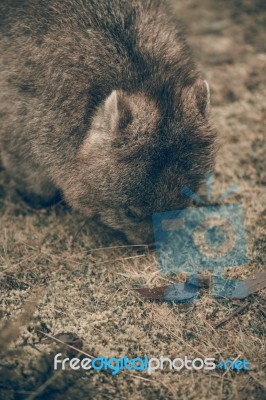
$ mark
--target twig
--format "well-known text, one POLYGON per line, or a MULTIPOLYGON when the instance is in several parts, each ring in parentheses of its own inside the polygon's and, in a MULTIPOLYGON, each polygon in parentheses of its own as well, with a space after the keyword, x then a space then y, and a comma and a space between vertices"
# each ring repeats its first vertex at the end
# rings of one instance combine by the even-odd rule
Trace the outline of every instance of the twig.
POLYGON ((248 302, 243 305, 239 307, 226 317, 224 318, 214 325, 215 330, 216 329, 221 326, 225 324, 227 322, 232 318, 235 316, 240 314, 247 309, 250 305, 250 303, 248 302))
POLYGON ((64 342, 57 338, 42 331, 38 330, 35 330, 38 332, 55 341, 66 346, 71 349, 77 351, 75 352, 83 354, 90 358, 95 358, 95 357, 83 351, 82 350, 75 347, 64 342))
POLYGON ((263 380, 261 380, 257 379, 257 378, 254 373, 250 372, 249 374, 252 378, 254 380, 264 389, 266 390, 266 382, 263 380))
POLYGON ((138 376, 133 374, 127 373, 123 371, 120 372, 124 372, 125 375, 132 377, 136 379, 138 379, 150 382, 152 381, 152 379, 148 379, 141 376, 138 376))
POLYGON ((37 390, 34 391, 31 395, 27 397, 27 400, 34 400, 38 396, 43 393, 45 389, 57 378, 60 373, 61 375, 63 370, 60 371, 57 371, 57 373, 53 372, 53 373, 43 384, 39 386, 37 390))
POLYGON ((265 319, 266 317, 266 313, 263 308, 259 305, 258 308, 264 317, 265 319))
POLYGON ((31 319, 37 307, 38 302, 43 294, 44 290, 43 288, 39 288, 30 298, 29 303, 25 307, 23 312, 21 313, 16 321, 8 321, 0 330, 0 352, 5 351, 8 346, 11 342, 16 340, 20 334, 20 328, 26 325, 31 319))

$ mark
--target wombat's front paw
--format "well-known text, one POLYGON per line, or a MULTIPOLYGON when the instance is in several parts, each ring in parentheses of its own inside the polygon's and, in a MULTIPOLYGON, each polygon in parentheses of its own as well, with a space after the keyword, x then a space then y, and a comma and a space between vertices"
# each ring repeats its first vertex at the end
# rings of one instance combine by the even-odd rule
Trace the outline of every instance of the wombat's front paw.
POLYGON ((23 199, 26 203, 30 205, 30 207, 37 209, 46 208, 50 207, 56 204, 60 201, 62 200, 62 198, 60 192, 56 192, 53 196, 45 197, 39 195, 35 193, 30 193, 24 192, 18 189, 19 190, 17 190, 19 194, 23 199))

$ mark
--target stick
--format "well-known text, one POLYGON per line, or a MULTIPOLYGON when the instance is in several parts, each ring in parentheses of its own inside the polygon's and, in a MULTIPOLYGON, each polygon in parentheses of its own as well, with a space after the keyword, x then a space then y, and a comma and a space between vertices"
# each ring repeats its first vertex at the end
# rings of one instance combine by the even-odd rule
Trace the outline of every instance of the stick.
POLYGON ((235 316, 240 314, 248 308, 250 304, 248 301, 247 303, 246 303, 239 307, 234 311, 226 317, 224 318, 214 325, 215 330, 216 329, 221 326, 225 324, 227 322, 232 318, 235 316))

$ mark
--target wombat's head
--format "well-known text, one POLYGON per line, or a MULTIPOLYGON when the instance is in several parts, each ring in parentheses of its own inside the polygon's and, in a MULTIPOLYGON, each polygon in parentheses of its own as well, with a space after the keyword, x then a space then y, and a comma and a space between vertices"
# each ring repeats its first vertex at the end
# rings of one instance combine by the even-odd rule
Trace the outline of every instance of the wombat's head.
POLYGON ((185 207, 189 199, 180 192, 185 185, 196 191, 204 173, 210 170, 213 158, 214 133, 209 124, 207 112, 209 92, 207 82, 198 79, 191 85, 178 90, 171 96, 162 93, 152 96, 145 95, 144 92, 132 93, 113 91, 99 107, 94 115, 89 132, 78 153, 76 175, 72 181, 71 190, 66 191, 66 197, 72 205, 88 215, 99 214, 103 223, 125 234, 128 240, 136 244, 150 243, 153 239, 152 234, 151 217, 153 213, 175 210, 185 207))

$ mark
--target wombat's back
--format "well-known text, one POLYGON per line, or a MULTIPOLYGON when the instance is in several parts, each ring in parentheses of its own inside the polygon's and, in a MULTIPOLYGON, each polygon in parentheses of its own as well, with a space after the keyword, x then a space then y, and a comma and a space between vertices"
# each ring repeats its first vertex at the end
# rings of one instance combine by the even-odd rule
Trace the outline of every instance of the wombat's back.
POLYGON ((36 136, 42 139, 42 143, 55 143, 49 154, 42 148, 42 156, 47 158, 46 162, 52 164, 52 154, 55 150, 59 131, 61 136, 60 153, 55 155, 57 163, 68 152, 70 162, 73 152, 69 148, 67 140, 71 140, 71 147, 77 148, 83 140, 96 107, 116 88, 131 92, 139 90, 156 99, 160 109, 177 107, 174 100, 179 88, 188 85, 196 79, 197 73, 186 45, 178 31, 176 25, 164 11, 164 2, 153 0, 142 2, 142 0, 64 0, 37 1, 30 0, 14 1, 2 0, 0 5, 1 23, 1 75, 0 73, 2 127, 0 135, 17 137, 18 142, 24 141, 25 130, 29 140, 36 140, 36 136))

